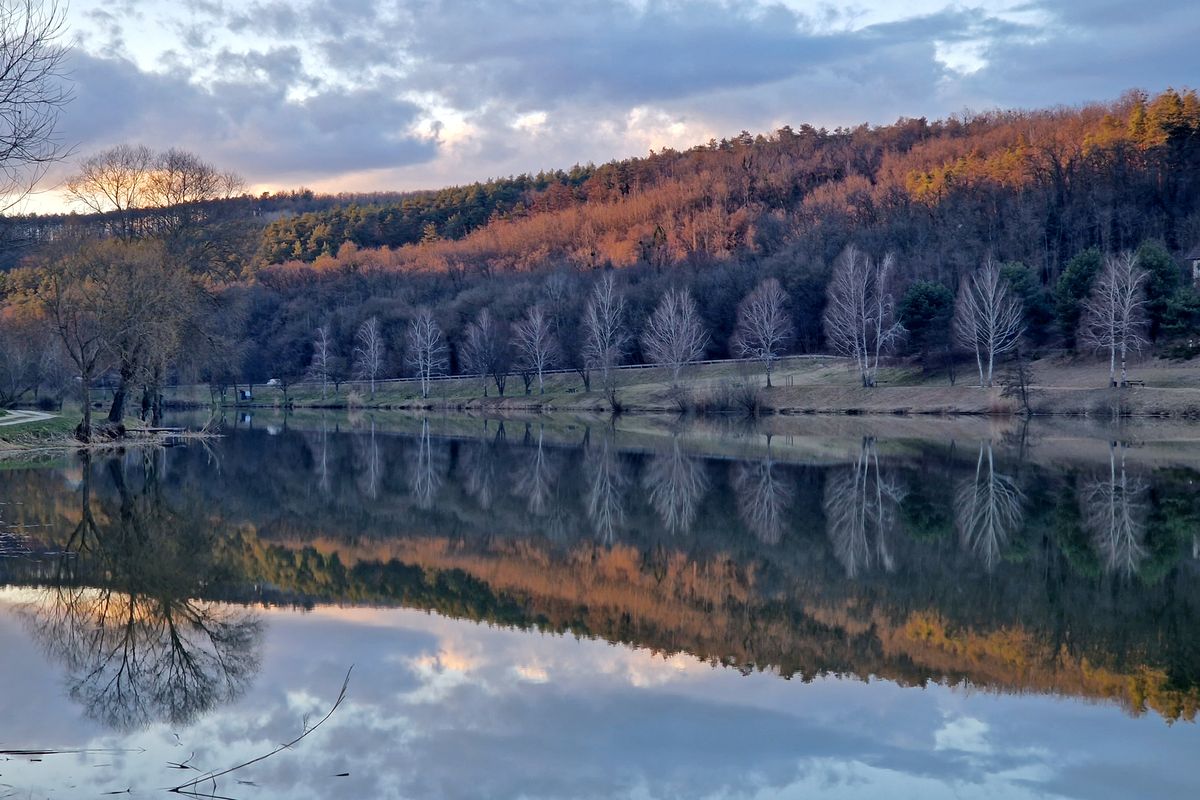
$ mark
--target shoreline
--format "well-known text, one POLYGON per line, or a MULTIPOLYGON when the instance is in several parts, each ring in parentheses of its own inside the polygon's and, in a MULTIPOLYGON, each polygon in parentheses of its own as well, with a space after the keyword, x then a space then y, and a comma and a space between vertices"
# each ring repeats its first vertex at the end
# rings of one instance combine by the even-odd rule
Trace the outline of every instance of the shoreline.
MULTIPOLYGON (((889 416, 982 416, 1003 418, 1025 416, 1016 397, 1005 396, 1000 388, 908 386, 867 388, 806 386, 759 389, 752 408, 745 407, 737 400, 714 401, 695 387, 681 395, 664 389, 656 395, 626 402, 618 393, 619 415, 682 413, 700 417, 829 415, 834 416, 880 415, 889 416)), ((1032 416, 1056 416, 1111 419, 1129 417, 1166 418, 1200 420, 1200 390, 1188 388, 1144 387, 1110 388, 1030 387, 1032 416)), ((465 399, 440 397, 373 402, 349 399, 349 394, 324 400, 292 399, 287 406, 294 410, 509 412, 613 414, 612 406, 602 394, 595 392, 573 396, 515 396, 465 399)), ((283 409, 282 397, 268 401, 209 403, 176 399, 168 400, 166 407, 176 410, 283 409)))

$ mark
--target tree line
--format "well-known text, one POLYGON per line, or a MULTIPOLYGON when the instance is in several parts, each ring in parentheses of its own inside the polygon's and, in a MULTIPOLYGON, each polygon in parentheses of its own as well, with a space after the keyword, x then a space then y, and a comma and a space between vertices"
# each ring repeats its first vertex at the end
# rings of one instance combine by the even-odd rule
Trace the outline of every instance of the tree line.
MULTIPOLYGON (((1121 364, 1138 350, 1186 358, 1200 350, 1200 295, 1177 257, 1199 230, 1200 107, 1193 92, 1166 92, 1153 99, 1133 92, 1111 105, 1049 112, 996 113, 934 123, 909 119, 892 126, 830 131, 805 128, 711 143, 702 147, 521 180, 520 213, 496 216, 456 240, 434 232, 415 244, 375 249, 332 237, 314 259, 268 264, 236 209, 238 179, 190 153, 121 146, 84 158, 66 186, 81 207, 99 211, 92 227, 42 240, 17 269, 1 274, 0 403, 11 404, 85 385, 112 384, 108 423, 119 426, 133 397, 150 419, 159 417, 164 384, 205 381, 222 393, 230 386, 316 379, 337 389, 342 382, 408 375, 421 378, 424 394, 438 374, 480 375, 480 391, 504 393, 510 374, 541 391, 548 368, 575 370, 588 390, 594 377, 614 402, 612 369, 623 363, 663 363, 678 386, 685 365, 702 358, 740 357, 761 361, 767 382, 780 354, 834 350, 855 360, 864 386, 872 386, 881 357, 900 354, 955 381, 959 362, 973 362, 981 385, 993 385, 999 362, 1052 348, 1105 352, 1117 385, 1129 379, 1121 364)), ((456 207, 455 192, 448 190, 443 210, 456 207)))

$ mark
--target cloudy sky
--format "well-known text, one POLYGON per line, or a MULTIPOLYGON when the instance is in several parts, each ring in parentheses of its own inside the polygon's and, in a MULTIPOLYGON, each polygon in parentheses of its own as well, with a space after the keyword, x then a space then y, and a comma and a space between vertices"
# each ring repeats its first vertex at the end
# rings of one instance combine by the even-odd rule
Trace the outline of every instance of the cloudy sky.
MULTIPOLYGON (((75 47, 70 62, 76 97, 63 119, 63 138, 82 154, 123 141, 187 148, 245 175, 256 190, 307 186, 328 191, 423 188, 640 154, 665 146, 684 147, 745 129, 756 132, 807 122, 822 125, 890 122, 903 115, 937 117, 967 109, 1073 103, 1115 97, 1132 86, 1155 90, 1200 76, 1200 51, 1194 45, 1200 22, 1193 0, 984 0, 956 5, 940 0, 860 0, 848 4, 791 0, 134 0, 71 0, 68 18, 75 47)), ((52 190, 34 201, 39 206, 56 203, 52 190)))

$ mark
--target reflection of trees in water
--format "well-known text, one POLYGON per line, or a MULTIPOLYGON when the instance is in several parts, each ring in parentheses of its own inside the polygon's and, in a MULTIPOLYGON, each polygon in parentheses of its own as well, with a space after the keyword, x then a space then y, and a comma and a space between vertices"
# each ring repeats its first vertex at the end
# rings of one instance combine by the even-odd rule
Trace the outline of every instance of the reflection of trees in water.
POLYGON ((670 533, 683 533, 689 530, 695 518, 698 503, 708 488, 708 479, 701 461, 684 454, 677 439, 673 438, 670 449, 653 457, 643 475, 643 487, 649 491, 649 501, 670 533))
POLYGON ((482 509, 490 510, 497 498, 503 494, 501 472, 504 465, 504 449, 503 444, 506 440, 504 422, 499 422, 492 441, 482 441, 466 449, 462 459, 462 468, 465 474, 464 487, 467 493, 476 499, 482 509))
POLYGON ((1110 444, 1110 468, 1109 475, 1085 482, 1081 494, 1084 526, 1092 538, 1108 572, 1129 578, 1138 572, 1147 552, 1144 542, 1146 516, 1148 512, 1145 502, 1148 487, 1139 477, 1127 475, 1124 445, 1110 444))
POLYGON ((606 545, 615 542, 615 530, 624 522, 622 495, 628 481, 619 455, 609 435, 602 435, 598 444, 589 439, 584 456, 585 473, 588 482, 587 503, 587 512, 598 538, 606 545))
POLYGON ((321 414, 321 428, 317 438, 314 456, 314 470, 317 476, 319 489, 322 495, 330 495, 331 487, 331 470, 329 460, 329 446, 327 425, 325 415, 321 414))
POLYGON ((955 496, 956 520, 962 544, 981 560, 988 571, 993 570, 1010 538, 1015 535, 1022 525, 1024 496, 1013 479, 995 471, 992 442, 981 442, 974 479, 968 478, 960 486, 955 496))
POLYGON ((421 508, 428 509, 433 506, 434 499, 442 485, 446 470, 446 453, 441 441, 435 447, 432 441, 428 419, 423 419, 415 456, 410 458, 408 478, 410 491, 421 508))
POLYGON ((357 464, 358 482, 360 492, 372 500, 378 499, 379 490, 384 474, 384 465, 380 447, 376 437, 376 422, 373 415, 370 422, 370 431, 369 436, 355 436, 353 440, 355 447, 355 459, 357 464))
POLYGON ((784 517, 792 501, 792 493, 782 472, 772 459, 769 438, 766 458, 752 462, 738 462, 733 466, 731 479, 739 514, 746 525, 763 544, 774 545, 781 540, 785 526, 784 517))
POLYGON ((543 426, 539 426, 536 442, 533 442, 528 427, 526 431, 526 447, 532 451, 519 467, 516 479, 516 490, 518 494, 527 498, 529 511, 534 515, 541 516, 545 515, 553 497, 553 489, 555 472, 552 467, 550 455, 543 446, 544 430, 543 426))
POLYGON ((64 664, 70 696, 82 704, 91 718, 116 729, 134 729, 159 720, 183 725, 216 705, 241 696, 258 670, 262 625, 251 612, 193 598, 220 576, 213 562, 215 536, 201 508, 171 510, 160 495, 153 462, 146 461, 143 488, 136 494, 126 483, 126 463, 114 458, 106 465, 120 501, 115 509, 92 498, 93 471, 85 464, 81 489, 81 520, 70 537, 54 578, 46 582, 22 608, 28 624, 49 655, 64 664))
POLYGON ((893 533, 896 521, 896 508, 905 493, 894 480, 881 474, 874 438, 865 437, 853 466, 836 469, 826 481, 824 501, 828 532, 836 557, 851 578, 878 565, 890 572, 896 567, 888 540, 893 533))

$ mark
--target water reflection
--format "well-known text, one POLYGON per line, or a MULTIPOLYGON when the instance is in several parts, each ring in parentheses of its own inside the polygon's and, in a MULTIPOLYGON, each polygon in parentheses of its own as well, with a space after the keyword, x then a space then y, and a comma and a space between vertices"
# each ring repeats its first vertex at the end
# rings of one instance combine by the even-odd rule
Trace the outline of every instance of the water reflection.
POLYGON ((590 428, 584 451, 584 462, 587 475, 587 512, 598 540, 603 544, 610 545, 616 540, 617 529, 623 524, 624 516, 623 496, 628 482, 622 461, 616 452, 611 431, 603 431, 593 438, 590 428))
POLYGON ((769 437, 763 459, 740 461, 734 464, 731 482, 734 489, 740 517, 760 542, 766 545, 776 545, 782 540, 786 524, 785 517, 793 496, 782 467, 777 465, 772 455, 769 437))
POLYGON ((643 486, 648 493, 649 501, 658 514, 666 530, 670 533, 684 533, 690 530, 697 511, 697 504, 708 489, 708 480, 700 460, 685 454, 677 437, 673 437, 668 448, 652 457, 643 474, 643 486))
POLYGON ((51 568, 20 610, 29 628, 49 656, 64 665, 68 694, 83 706, 88 716, 118 730, 131 730, 159 720, 184 725, 219 704, 239 698, 257 672, 262 628, 254 613, 200 597, 221 577, 217 556, 220 543, 198 508, 174 508, 161 491, 160 474, 165 464, 160 451, 105 460, 102 472, 108 483, 102 496, 92 488, 100 479, 87 461, 81 469, 79 522, 70 532, 51 568), (139 473, 138 486, 131 486, 130 472, 139 473))
POLYGON ((827 483, 824 506, 828 519, 828 533, 836 556, 849 579, 876 567, 891 573, 896 567, 891 540, 895 535, 898 508, 906 493, 895 476, 881 470, 875 438, 865 437, 851 466, 836 470, 827 483))
POLYGON ((1024 495, 1012 477, 997 472, 992 442, 980 442, 978 459, 974 477, 963 481, 956 494, 956 519, 961 540, 965 548, 979 558, 989 572, 994 570, 1007 543, 1021 527, 1024 495))
POLYGON ((319 418, 292 422, 286 431, 236 430, 210 447, 171 450, 144 464, 131 457, 98 460, 67 472, 20 470, 4 483, 13 524, 48 525, 22 559, 0 559, 0 582, 28 587, 27 619, 94 717, 123 728, 155 719, 185 720, 237 697, 252 676, 262 633, 256 619, 234 603, 399 605, 521 629, 574 634, 805 680, 828 674, 882 677, 902 685, 970 683, 1005 692, 1043 692, 1117 703, 1132 714, 1151 709, 1169 719, 1193 717, 1200 694, 1200 590, 1196 546, 1200 515, 1194 496, 1198 473, 1192 457, 1088 439, 1050 447, 1028 432, 1015 443, 991 434, 903 441, 855 431, 821 440, 757 430, 717 431, 674 424, 633 428, 593 421, 386 418, 364 414, 346 425, 319 418))

